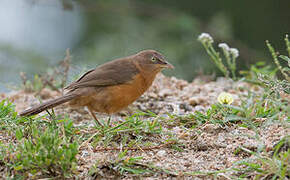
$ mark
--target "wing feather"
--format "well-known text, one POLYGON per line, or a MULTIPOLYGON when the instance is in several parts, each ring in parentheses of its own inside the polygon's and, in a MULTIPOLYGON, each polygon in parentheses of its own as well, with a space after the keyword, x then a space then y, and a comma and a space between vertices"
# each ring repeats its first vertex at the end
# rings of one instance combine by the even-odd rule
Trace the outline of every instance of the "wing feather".
POLYGON ((73 90, 79 88, 87 87, 108 86, 122 84, 131 81, 134 77, 135 75, 139 73, 139 71, 135 65, 132 61, 134 60, 126 58, 124 59, 120 59, 109 62, 89 71, 84 74, 77 80, 66 87, 66 89, 71 90, 73 90))

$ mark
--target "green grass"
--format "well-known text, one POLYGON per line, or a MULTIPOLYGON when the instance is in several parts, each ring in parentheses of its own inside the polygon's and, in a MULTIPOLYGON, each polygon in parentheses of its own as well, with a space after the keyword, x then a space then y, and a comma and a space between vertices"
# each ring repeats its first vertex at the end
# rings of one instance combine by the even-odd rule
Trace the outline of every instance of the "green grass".
MULTIPOLYGON (((284 93, 289 95, 289 82, 288 78, 290 64, 285 68, 281 65, 284 60, 289 63, 289 56, 276 56, 275 50, 268 42, 267 44, 278 68, 273 68, 268 65, 261 63, 254 65, 248 70, 242 72, 240 81, 249 82, 263 90, 258 92, 248 89, 243 89, 246 93, 238 97, 239 105, 234 105, 215 103, 205 112, 196 111, 186 115, 168 114, 168 117, 161 117, 151 112, 139 112, 124 118, 122 122, 106 120, 101 120, 104 126, 100 126, 96 123, 92 126, 85 125, 75 126, 72 119, 55 115, 53 111, 43 116, 19 117, 15 111, 14 104, 5 99, 0 102, 0 137, 4 137, 0 142, 0 172, 1 176, 12 179, 43 178, 78 178, 77 168, 79 164, 78 157, 80 150, 89 144, 97 151, 116 151, 116 157, 110 157, 104 162, 97 161, 90 169, 88 176, 97 178, 102 176, 102 169, 106 169, 117 177, 125 177, 129 175, 140 177, 163 175, 171 177, 185 176, 194 177, 216 178, 222 176, 231 179, 285 179, 290 177, 289 171, 290 147, 289 135, 285 135, 269 152, 261 141, 258 129, 262 129, 272 124, 277 124, 282 127, 289 128, 289 100, 280 97, 284 93), (151 151, 155 149, 169 149, 177 153, 186 151, 185 146, 175 134, 170 132, 172 128, 179 127, 187 132, 195 131, 199 136, 201 127, 206 124, 213 124, 223 127, 243 127, 255 132, 254 137, 262 146, 254 150, 243 147, 239 147, 232 153, 238 155, 242 153, 247 156, 226 169, 214 171, 208 171, 182 172, 157 166, 152 162, 144 162, 142 156, 132 156, 129 151, 151 151), (279 71, 283 75, 279 78, 279 71)), ((27 83, 25 88, 38 92, 44 86, 43 81, 39 82, 39 78, 35 78, 32 82, 27 83)), ((234 66, 229 64, 229 69, 222 69, 228 77, 232 72, 232 77, 236 78, 234 66)), ((286 43, 289 51, 289 41, 285 38, 286 43)), ((221 68, 226 66, 219 64, 221 68)))
MULTIPOLYGON (((116 122, 112 123, 108 122, 104 123, 104 127, 101 127, 96 124, 87 132, 88 127, 84 126, 75 127, 72 120, 68 118, 56 117, 53 111, 49 116, 18 117, 13 104, 7 100, 2 100, 0 104, 0 127, 3 135, 14 140, 11 142, 0 143, 0 165, 5 167, 7 177, 16 175, 20 177, 27 178, 29 173, 36 177, 50 177, 69 178, 77 175, 76 169, 77 163, 76 155, 81 147, 88 143, 95 147, 109 148, 112 150, 120 150, 120 146, 125 150, 138 150, 138 148, 146 149, 163 147, 163 145, 170 146, 177 143, 171 139, 173 137, 168 134, 169 138, 164 142, 159 140, 161 135, 165 135, 161 125, 157 116, 152 113, 137 113, 128 117, 121 123, 116 122), (148 115, 157 117, 155 119, 145 119, 148 115), (86 133, 80 134, 81 130, 86 133), (151 139, 155 139, 154 143, 151 139), (95 133, 91 134, 92 130, 95 133)), ((122 165, 119 163, 119 170, 123 172, 129 170, 126 163, 122 165)))
MULTIPOLYGON (((138 176, 151 176, 160 173, 175 177, 181 173, 185 176, 212 177, 217 177, 223 172, 233 172, 232 178, 243 178, 254 177, 257 179, 264 177, 268 177, 282 179, 289 175, 288 172, 290 154, 289 150, 278 153, 278 145, 273 151, 276 155, 272 155, 264 150, 255 152, 242 147, 239 150, 255 156, 235 163, 233 167, 223 170, 206 172, 179 172, 155 166, 151 162, 146 163, 142 162, 142 156, 135 157, 130 156, 127 152, 131 150, 162 148, 170 148, 176 151, 183 151, 183 145, 178 143, 178 138, 172 134, 164 131, 162 127, 172 128, 178 126, 189 130, 193 130, 206 123, 214 124, 218 124, 222 126, 240 126, 254 130, 270 123, 279 123, 284 126, 289 122, 288 115, 287 103, 276 97, 266 93, 259 95, 249 91, 248 95, 241 97, 241 106, 237 106, 218 104, 214 104, 205 113, 197 112, 183 116, 170 115, 166 118, 158 116, 152 113, 137 113, 131 116, 126 117, 123 122, 110 122, 104 123, 104 127, 101 127, 96 124, 86 134, 88 127, 84 126, 75 127, 73 121, 68 118, 57 117, 52 112, 50 116, 36 116, 28 118, 18 117, 13 104, 6 100, 1 101, 0 106, 0 126, 2 133, 8 135, 13 141, 0 143, 0 165, 5 167, 7 177, 14 176, 26 178, 31 174, 36 177, 53 177, 66 178, 77 177, 77 173, 76 168, 78 163, 76 156, 79 152, 79 148, 90 142, 92 146, 102 151, 111 150, 120 151, 117 159, 109 160, 104 166, 117 176, 121 176, 125 174, 134 174, 138 176), (160 141, 161 136, 167 136, 167 141, 160 141), (255 121, 259 118, 264 118, 266 121, 255 121)), ((97 178, 100 171, 97 161, 95 165, 90 168, 90 175, 97 178)))
POLYGON ((44 177, 70 177, 72 172, 76 169, 76 156, 78 153, 78 143, 73 141, 75 137, 71 135, 73 131, 72 121, 68 119, 45 121, 47 119, 41 118, 28 118, 18 117, 12 104, 6 100, 2 100, 0 104, 1 113, 0 120, 0 126, 2 130, 2 135, 4 135, 12 140, 1 144, 0 145, 0 164, 3 164, 7 169, 7 173, 12 175, 15 174, 25 177, 30 173, 34 175, 41 171, 44 177))

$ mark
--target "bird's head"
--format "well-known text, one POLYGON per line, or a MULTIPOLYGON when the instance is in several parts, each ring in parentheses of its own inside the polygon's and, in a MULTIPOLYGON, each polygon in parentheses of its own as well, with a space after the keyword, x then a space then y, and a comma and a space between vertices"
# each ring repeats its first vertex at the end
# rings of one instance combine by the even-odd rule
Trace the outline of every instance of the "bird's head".
POLYGON ((154 50, 145 50, 136 54, 137 57, 136 60, 140 67, 147 71, 151 71, 152 72, 157 71, 161 71, 161 70, 166 68, 170 69, 174 69, 174 66, 167 62, 162 54, 154 50))

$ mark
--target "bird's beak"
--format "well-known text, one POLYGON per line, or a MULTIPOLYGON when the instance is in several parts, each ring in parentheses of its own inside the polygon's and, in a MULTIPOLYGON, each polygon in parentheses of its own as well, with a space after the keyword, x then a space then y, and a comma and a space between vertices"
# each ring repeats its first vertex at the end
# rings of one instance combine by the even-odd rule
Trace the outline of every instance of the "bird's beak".
POLYGON ((172 69, 176 68, 171 64, 169 62, 167 65, 167 68, 172 69))
POLYGON ((163 66, 164 68, 173 69, 174 69, 174 66, 166 61, 166 62, 163 66))

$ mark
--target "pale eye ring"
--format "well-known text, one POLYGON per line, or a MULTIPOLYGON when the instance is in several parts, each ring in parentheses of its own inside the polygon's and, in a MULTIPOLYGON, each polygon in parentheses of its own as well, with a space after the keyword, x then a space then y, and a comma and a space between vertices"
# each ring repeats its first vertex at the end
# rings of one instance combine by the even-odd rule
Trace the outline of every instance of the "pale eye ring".
POLYGON ((158 59, 157 58, 153 56, 151 59, 152 62, 156 62, 158 59))

